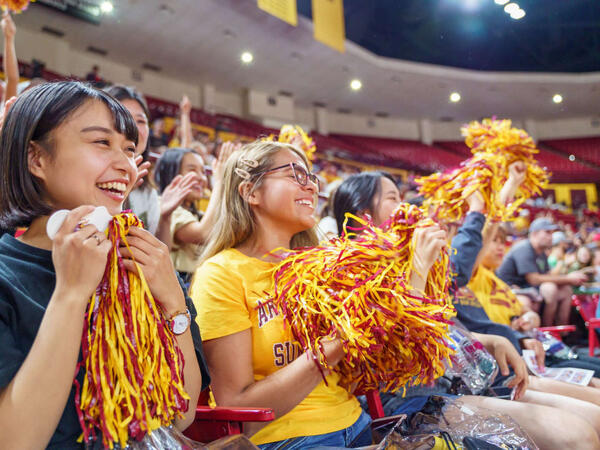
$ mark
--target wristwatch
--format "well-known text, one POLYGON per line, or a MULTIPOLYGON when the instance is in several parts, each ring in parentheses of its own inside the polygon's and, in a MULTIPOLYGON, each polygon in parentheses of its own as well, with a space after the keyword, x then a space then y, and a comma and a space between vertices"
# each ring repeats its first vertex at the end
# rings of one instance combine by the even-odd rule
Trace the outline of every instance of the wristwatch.
POLYGON ((174 335, 180 335, 186 332, 189 327, 191 323, 191 317, 190 313, 188 309, 184 310, 186 311, 177 312, 168 319, 166 321, 170 330, 171 330, 174 335))

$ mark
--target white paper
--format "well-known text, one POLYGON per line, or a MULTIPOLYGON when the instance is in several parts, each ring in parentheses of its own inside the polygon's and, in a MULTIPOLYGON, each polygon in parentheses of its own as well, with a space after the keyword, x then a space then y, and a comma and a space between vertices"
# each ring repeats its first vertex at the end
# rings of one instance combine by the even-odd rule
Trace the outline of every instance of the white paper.
POLYGON ((585 369, 573 368, 558 368, 538 367, 534 350, 523 350, 523 357, 530 371, 535 375, 539 377, 543 377, 578 385, 585 386, 589 385, 591 380, 594 375, 594 371, 585 369))

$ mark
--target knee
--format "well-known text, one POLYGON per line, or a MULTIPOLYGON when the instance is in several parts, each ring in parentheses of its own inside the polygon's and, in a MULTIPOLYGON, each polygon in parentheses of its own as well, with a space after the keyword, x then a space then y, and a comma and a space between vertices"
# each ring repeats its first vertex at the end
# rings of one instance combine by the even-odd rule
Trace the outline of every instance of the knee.
POLYGON ((532 303, 531 299, 527 296, 523 295, 517 295, 517 298, 521 304, 523 312, 531 311, 533 309, 532 307, 532 303))
MULTIPOLYGON (((600 428, 596 428, 591 422, 573 414, 563 412, 561 423, 561 431, 556 438, 560 441, 558 443, 559 448, 576 448, 581 449, 585 448, 596 449, 600 448, 600 441, 599 436, 600 428)), ((597 422, 596 427, 600 426, 600 422, 597 422)))
POLYGON ((558 291, 558 287, 555 283, 551 282, 545 282, 540 285, 539 290, 546 303, 555 303, 558 291))
POLYGON ((558 294, 561 299, 568 299, 570 302, 573 291, 573 290, 571 286, 567 285, 565 285, 558 289, 558 294))

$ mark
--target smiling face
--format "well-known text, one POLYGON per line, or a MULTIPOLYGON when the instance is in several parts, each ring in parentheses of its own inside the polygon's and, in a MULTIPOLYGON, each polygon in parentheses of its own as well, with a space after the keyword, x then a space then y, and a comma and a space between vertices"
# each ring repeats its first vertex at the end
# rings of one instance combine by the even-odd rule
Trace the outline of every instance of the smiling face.
POLYGON ((105 206, 113 216, 121 212, 123 202, 133 187, 137 176, 137 171, 134 161, 136 144, 114 129, 114 120, 109 110, 100 100, 89 100, 76 110, 59 126, 50 133, 49 145, 53 148, 48 152, 37 143, 31 143, 29 163, 31 173, 42 181, 45 192, 45 198, 54 210, 63 209, 73 209, 82 205, 105 206))
MULTIPOLYGON (((254 213, 261 223, 289 232, 290 236, 313 227, 316 222, 314 215, 318 192, 317 187, 308 179, 306 186, 300 185, 296 179, 293 169, 289 166, 266 174, 262 176, 262 183, 254 190, 248 200, 254 213)), ((269 169, 294 163, 308 171, 304 160, 296 153, 288 149, 283 149, 275 154, 270 165, 269 169)))
POLYGON ((121 101, 122 105, 128 110, 134 119, 138 130, 138 144, 136 148, 136 156, 141 154, 146 150, 150 130, 149 127, 148 119, 142 106, 139 102, 133 99, 126 99, 121 101))
POLYGON ((379 186, 378 191, 372 201, 371 213, 372 219, 375 225, 378 226, 387 221, 400 202, 400 195, 399 190, 395 184, 389 178, 382 176, 379 180, 379 186))
POLYGON ((208 183, 204 168, 204 162, 201 156, 195 153, 191 152, 185 154, 182 159, 179 174, 183 176, 189 173, 194 173, 196 176, 197 182, 190 193, 186 197, 186 201, 194 201, 202 199, 204 195, 204 191, 208 183))

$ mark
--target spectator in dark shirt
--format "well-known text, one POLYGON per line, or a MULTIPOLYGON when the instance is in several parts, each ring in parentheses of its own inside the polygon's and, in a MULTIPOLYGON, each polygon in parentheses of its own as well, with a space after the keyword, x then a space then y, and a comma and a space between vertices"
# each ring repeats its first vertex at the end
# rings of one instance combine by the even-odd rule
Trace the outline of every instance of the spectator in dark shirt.
POLYGON ((97 87, 103 84, 103 79, 100 77, 99 72, 99 67, 98 65, 94 65, 89 73, 87 73, 86 77, 86 81, 97 87))
POLYGON ((587 280, 587 275, 580 271, 576 271, 567 275, 551 274, 546 255, 546 251, 550 249, 552 244, 552 233, 559 228, 550 219, 544 218, 538 218, 531 223, 529 230, 529 237, 513 246, 504 259, 497 272, 498 277, 513 287, 518 288, 536 287, 543 300, 542 324, 546 326, 568 324, 571 305, 572 286, 579 286, 587 280))

